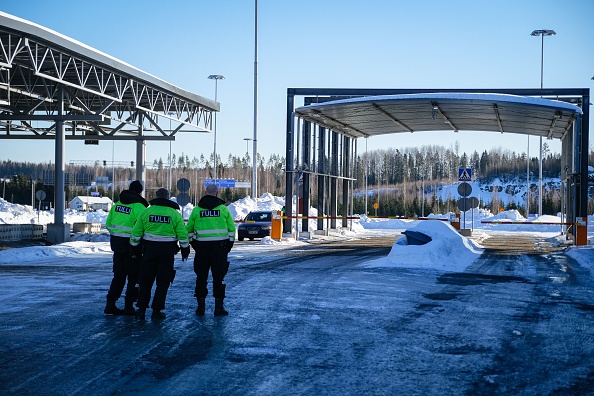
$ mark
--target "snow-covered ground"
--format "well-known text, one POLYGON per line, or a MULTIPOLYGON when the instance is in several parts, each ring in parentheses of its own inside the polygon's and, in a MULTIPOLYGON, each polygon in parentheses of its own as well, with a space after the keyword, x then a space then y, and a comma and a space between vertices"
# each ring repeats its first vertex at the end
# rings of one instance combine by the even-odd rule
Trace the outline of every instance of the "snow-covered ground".
MULTIPOLYGON (((508 211, 495 215, 483 210, 475 209, 474 213, 468 212, 461 218, 466 220, 464 228, 472 228, 472 239, 461 236, 448 222, 438 220, 449 218, 449 214, 427 216, 434 220, 421 220, 380 219, 363 216, 358 220, 354 220, 348 229, 331 230, 327 235, 311 235, 312 239, 342 240, 372 238, 376 235, 390 233, 399 235, 406 230, 418 231, 431 237, 432 241, 424 245, 406 245, 403 238, 398 239, 387 257, 367 262, 366 266, 381 267, 391 266, 432 268, 445 271, 464 271, 483 251, 477 242, 487 237, 495 231, 510 233, 537 235, 561 244, 566 243, 561 225, 516 224, 527 221, 516 210, 508 211), (488 224, 481 221, 497 221, 499 224, 488 224)), ((52 246, 39 246, 8 249, 0 252, 0 265, 18 262, 33 262, 37 260, 89 254, 111 254, 108 232, 104 230, 99 234, 77 234, 68 242, 52 246)), ((277 251, 307 246, 311 241, 303 238, 286 237, 278 242, 267 237, 256 243, 236 244, 231 255, 232 259, 261 254, 272 255, 277 251)), ((0 199, 0 224, 47 224, 53 222, 53 211, 38 212, 30 206, 15 205, 0 199)), ((247 197, 229 205, 229 209, 236 220, 241 220, 252 210, 280 210, 284 204, 284 197, 277 197, 267 193, 256 199, 247 197)), ((594 234, 594 217, 589 217, 588 235, 589 245, 584 247, 571 247, 565 252, 594 273, 594 252, 591 241, 594 234)), ((67 223, 85 222, 104 223, 108 212, 99 211, 90 213, 66 210, 64 218, 67 223)), ((530 221, 545 223, 561 223, 561 217, 546 215, 530 221)), ((183 209, 184 218, 188 218, 193 206, 189 205, 183 209)), ((316 229, 317 220, 310 220, 310 230, 316 229)), ((317 210, 310 207, 309 216, 317 216, 317 210)))

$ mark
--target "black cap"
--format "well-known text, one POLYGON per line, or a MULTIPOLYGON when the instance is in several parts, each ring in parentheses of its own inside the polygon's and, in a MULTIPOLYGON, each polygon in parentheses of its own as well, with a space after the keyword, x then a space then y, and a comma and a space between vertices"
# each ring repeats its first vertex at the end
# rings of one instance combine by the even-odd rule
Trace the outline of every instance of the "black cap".
POLYGON ((164 188, 159 188, 156 192, 156 197, 159 198, 169 199, 170 197, 169 193, 170 194, 168 190, 164 188))
POLYGON ((143 189, 142 183, 138 180, 136 180, 130 183, 129 189, 139 194, 142 193, 143 189))

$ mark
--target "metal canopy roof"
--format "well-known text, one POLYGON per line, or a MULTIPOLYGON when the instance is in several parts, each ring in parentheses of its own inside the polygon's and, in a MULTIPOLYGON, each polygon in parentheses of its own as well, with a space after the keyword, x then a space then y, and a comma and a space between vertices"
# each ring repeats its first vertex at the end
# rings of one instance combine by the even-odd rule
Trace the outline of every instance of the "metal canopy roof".
POLYGON ((64 91, 65 110, 62 120, 69 125, 67 139, 88 139, 88 135, 94 135, 92 139, 136 139, 142 134, 143 139, 159 139, 168 140, 185 125, 196 131, 210 131, 212 123, 212 112, 219 111, 219 103, 179 88, 113 57, 47 28, 5 13, 0 12, 0 127, 0 139, 21 138, 53 138, 55 126, 51 123, 57 119, 60 90, 64 91), (159 117, 171 119, 177 127, 172 131, 164 131, 159 125, 159 117), (43 126, 33 125, 32 120, 47 121, 43 126), (141 134, 138 130, 141 124, 145 124, 141 134))
POLYGON ((571 127, 576 114, 581 114, 582 110, 578 106, 561 101, 504 94, 482 93, 438 92, 433 93, 390 95, 357 97, 312 104, 295 109, 295 116, 352 137, 364 137, 396 133, 428 131, 492 131, 534 135, 561 139, 571 127))

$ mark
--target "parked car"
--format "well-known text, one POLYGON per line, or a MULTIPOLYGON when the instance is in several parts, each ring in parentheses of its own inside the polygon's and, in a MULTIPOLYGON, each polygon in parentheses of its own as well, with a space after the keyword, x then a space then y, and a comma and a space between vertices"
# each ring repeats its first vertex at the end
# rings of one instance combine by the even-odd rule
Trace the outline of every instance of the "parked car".
POLYGON ((238 236, 238 240, 242 241, 246 238, 253 240, 256 238, 262 238, 270 235, 272 222, 272 211, 253 211, 248 214, 245 219, 245 222, 238 225, 237 230, 238 236))

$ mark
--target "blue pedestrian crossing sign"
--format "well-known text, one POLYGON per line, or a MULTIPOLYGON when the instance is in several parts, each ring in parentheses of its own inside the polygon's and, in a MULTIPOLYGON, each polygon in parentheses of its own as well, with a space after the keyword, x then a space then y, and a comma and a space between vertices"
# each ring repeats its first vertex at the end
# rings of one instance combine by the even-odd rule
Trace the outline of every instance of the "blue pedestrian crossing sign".
POLYGON ((471 181, 472 175, 472 169, 470 168, 459 168, 458 171, 458 177, 459 181, 465 181, 463 182, 471 181))

